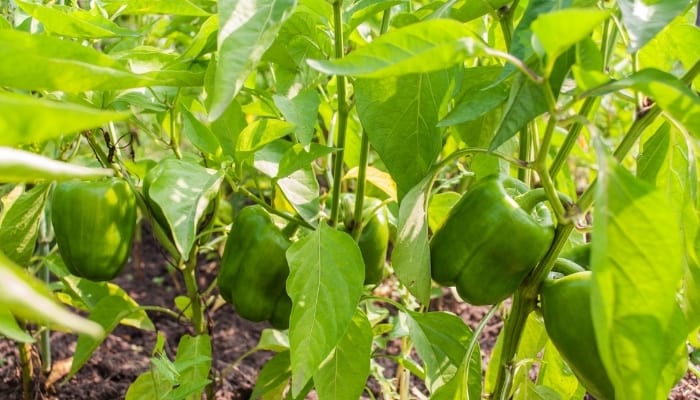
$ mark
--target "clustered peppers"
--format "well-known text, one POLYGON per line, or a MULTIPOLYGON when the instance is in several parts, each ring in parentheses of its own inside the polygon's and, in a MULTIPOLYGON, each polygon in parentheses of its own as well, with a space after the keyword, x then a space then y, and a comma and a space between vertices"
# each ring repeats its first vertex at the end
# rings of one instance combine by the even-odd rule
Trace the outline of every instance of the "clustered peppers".
POLYGON ((61 256, 70 272, 74 275, 96 281, 104 281, 113 279, 121 272, 129 256, 133 238, 136 220, 136 199, 133 191, 126 181, 116 178, 109 178, 101 181, 84 181, 72 180, 59 183, 54 190, 52 204, 52 223, 61 256))
POLYGON ((591 314, 590 291, 592 273, 589 270, 568 275, 559 279, 550 279, 546 280, 540 292, 542 312, 546 330, 550 339, 581 383, 596 399, 602 400, 615 398, 613 386, 606 372, 598 350, 591 314))
POLYGON ((480 180, 455 204, 442 227, 435 233, 430 242, 431 258, 431 275, 437 283, 448 286, 456 286, 457 291, 464 300, 474 305, 485 305, 498 303, 512 294, 531 270, 545 254, 553 240, 553 226, 543 223, 531 214, 533 208, 540 203, 541 199, 534 202, 530 192, 514 198, 507 192, 504 185, 513 186, 517 190, 522 190, 522 183, 502 175, 491 175, 480 180))
MULTIPOLYGON (((358 247, 360 248, 365 267, 365 284, 378 284, 384 276, 384 269, 388 248, 389 237, 390 233, 389 231, 388 212, 386 206, 382 204, 381 200, 369 197, 364 199, 363 205, 362 222, 361 232, 357 240, 358 247)), ((351 231, 358 222, 353 220, 353 211, 356 198, 354 194, 345 194, 341 200, 345 214, 343 230, 351 231)))
POLYGON ((244 207, 237 216, 226 241, 218 278, 218 285, 222 298, 232 304, 239 315, 251 321, 269 321, 273 327, 284 329, 288 327, 291 310, 291 300, 286 292, 285 285, 290 270, 286 258, 286 251, 291 242, 275 224, 269 214, 259 205, 244 207))

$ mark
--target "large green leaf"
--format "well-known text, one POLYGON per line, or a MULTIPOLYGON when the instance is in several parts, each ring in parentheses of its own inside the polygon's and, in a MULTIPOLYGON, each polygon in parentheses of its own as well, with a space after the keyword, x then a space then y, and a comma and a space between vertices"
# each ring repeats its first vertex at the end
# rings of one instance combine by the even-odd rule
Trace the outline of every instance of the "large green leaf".
POLYGON ((35 247, 45 203, 49 193, 50 184, 43 183, 23 193, 14 201, 9 209, 4 210, 0 224, 0 250, 11 259, 21 265, 29 265, 30 260, 34 253, 35 247))
POLYGON ((320 399, 354 400, 360 398, 370 372, 370 361, 373 337, 372 327, 365 314, 358 309, 347 330, 329 357, 323 364, 314 376, 315 388, 320 399))
POLYGON ((191 16, 206 16, 210 14, 194 4, 189 0, 103 0, 102 2, 106 10, 111 13, 119 12, 121 14, 125 14, 129 15, 136 14, 161 14, 191 16))
POLYGON ((468 27, 456 21, 447 19, 434 19, 413 24, 403 28, 393 30, 381 36, 369 44, 354 51, 342 59, 328 61, 322 60, 309 60, 308 63, 315 69, 326 74, 349 75, 373 78, 380 78, 408 74, 426 73, 445 69, 462 62, 469 56, 480 54, 484 45, 470 36, 474 35, 468 27))
POLYGON ((645 182, 637 179, 619 165, 607 169, 603 168, 599 180, 594 218, 592 257, 593 283, 591 295, 591 304, 595 330, 601 357, 615 388, 616 398, 641 400, 664 398, 684 373, 686 360, 685 338, 687 332, 683 313, 677 301, 676 291, 683 277, 684 244, 675 214, 664 194, 645 182))
POLYGON ((25 343, 31 343, 35 342, 34 338, 21 328, 13 315, 9 310, 2 308, 0 311, 0 335, 15 341, 25 343))
POLYGON ((562 358, 554 345, 549 340, 545 347, 542 365, 538 374, 538 383, 542 385, 553 389, 565 399, 582 398, 585 391, 574 374, 562 358))
POLYGON ((355 85, 355 92, 358 115, 373 147, 377 152, 397 185, 400 197, 422 180, 439 155, 442 145, 441 129, 437 127, 441 105, 449 87, 451 76, 446 70, 434 73, 409 75, 379 79, 359 79, 355 85))
POLYGON ((219 12, 218 54, 214 90, 210 110, 210 119, 215 120, 225 111, 229 104, 241 89, 245 81, 261 59, 264 53, 274 40, 282 24, 289 16, 296 6, 296 0, 220 0, 218 4, 219 12))
POLYGON ((424 305, 428 305, 430 300, 431 279, 430 252, 428 238, 428 220, 427 213, 428 201, 427 197, 433 177, 427 177, 408 192, 400 204, 397 232, 392 254, 392 266, 400 282, 424 305))
POLYGON ((80 38, 102 38, 126 36, 139 36, 138 33, 121 27, 115 23, 101 15, 96 10, 88 11, 73 7, 56 5, 46 6, 39 4, 30 3, 18 0, 16 3, 23 11, 42 23, 46 31, 57 35, 80 38))
POLYGON ((495 13, 502 7, 512 2, 512 0, 495 0, 485 1, 464 0, 456 2, 456 4, 450 12, 450 16, 460 21, 465 22, 475 19, 489 13, 495 13))
POLYGON ((179 374, 178 379, 179 385, 169 394, 168 399, 185 399, 196 400, 201 399, 204 387, 212 381, 208 380, 212 361, 212 348, 210 336, 206 335, 193 336, 185 335, 180 340, 178 346, 176 359, 174 365, 179 374))
MULTIPOLYGON (((684 73, 692 68, 695 63, 700 59, 700 46, 695 45, 700 42, 700 29, 693 25, 681 22, 677 19, 641 48, 638 54, 639 65, 640 69, 650 68, 654 68, 670 72, 679 77, 684 73), (684 68, 678 68, 679 60, 684 68)), ((700 78, 696 77, 694 82, 696 90, 700 87, 700 78)))
POLYGON ((696 137, 700 137, 700 97, 677 78, 666 72, 655 69, 644 69, 624 78, 606 84, 583 93, 582 96, 599 96, 631 87, 642 92, 649 97, 665 112, 681 123, 696 137))
POLYGON ((604 21, 610 16, 610 12, 596 9, 563 9, 540 15, 532 23, 530 28, 534 34, 538 44, 541 45, 546 55, 546 71, 549 73, 558 57, 578 42, 586 38, 604 21))
POLYGON ((481 356, 477 346, 470 356, 465 370, 461 371, 463 375, 458 375, 466 354, 467 349, 473 337, 473 333, 460 317, 444 312, 429 312, 424 314, 412 312, 407 315, 407 323, 410 335, 418 354, 425 364, 426 378, 426 384, 431 393, 435 393, 439 388, 455 379, 460 380, 467 376, 469 399, 479 399, 481 392, 481 356))
MULTIPOLYGON (((82 130, 96 127, 111 121, 123 120, 129 117, 129 113, 109 111, 105 111, 69 103, 46 100, 24 95, 0 92, 0 107, 3 111, 0 115, 0 145, 8 145, 13 146, 41 142, 82 130)), ((46 161, 41 161, 38 157, 22 156, 17 152, 6 155, 19 163, 23 161, 32 161, 23 163, 28 171, 49 171, 51 168, 44 168, 46 161)), ((69 172, 55 164, 56 171, 55 176, 59 177, 69 172)), ((37 179, 38 176, 30 174, 29 179, 37 179)), ((0 157, 0 162, 7 162, 5 157, 0 157)), ((78 173, 78 168, 74 168, 73 172, 78 173)), ((9 150, 1 150, 9 153, 9 150)), ((11 174, 16 176, 21 174, 11 174)))
MULTIPOLYGON (((259 373, 252 393, 249 399, 258 399, 271 392, 275 393, 285 389, 291 376, 290 351, 283 351, 273 356, 270 360, 268 360, 259 373)), ((282 393, 279 398, 282 398, 282 393)))
POLYGON ((634 52, 638 50, 658 33, 688 6, 688 0, 667 0, 661 1, 639 0, 618 0, 618 4, 622 13, 622 20, 629 36, 629 41, 628 52, 634 52))
POLYGON ((290 320, 290 342, 292 373, 292 395, 297 396, 303 389, 344 335, 353 318, 363 289, 364 273, 364 265, 359 248, 350 235, 321 223, 315 231, 292 245, 287 252, 287 257, 290 267, 290 275, 287 281, 287 290, 292 300, 292 310, 290 320))
POLYGON ((188 257, 196 239, 198 223, 207 210, 210 201, 216 196, 223 178, 223 173, 205 168, 196 163, 175 159, 164 159, 157 167, 157 172, 153 171, 154 175, 146 194, 153 202, 163 216, 173 237, 172 238, 178 251, 185 261, 188 257))
POLYGON ((120 63, 104 54, 78 43, 44 35, 36 35, 13 30, 0 30, 0 42, 4 43, 0 48, 0 57, 4 62, 0 64, 0 85, 4 86, 30 90, 59 90, 69 92, 79 92, 91 90, 113 90, 154 85, 160 82, 148 76, 134 74, 120 63), (16 68, 21 64, 23 68, 16 68))
POLYGON ((277 95, 273 96, 274 103, 282 113, 287 121, 295 125, 294 132, 301 145, 308 146, 314 136, 314 131, 317 120, 318 109, 320 104, 320 99, 318 93, 313 90, 305 90, 290 98, 277 95))
POLYGON ((13 314, 26 320, 42 324, 53 324, 52 326, 75 331, 96 337, 100 337, 104 332, 100 325, 72 313, 60 306, 49 289, 44 284, 33 277, 0 252, 0 306, 13 314))

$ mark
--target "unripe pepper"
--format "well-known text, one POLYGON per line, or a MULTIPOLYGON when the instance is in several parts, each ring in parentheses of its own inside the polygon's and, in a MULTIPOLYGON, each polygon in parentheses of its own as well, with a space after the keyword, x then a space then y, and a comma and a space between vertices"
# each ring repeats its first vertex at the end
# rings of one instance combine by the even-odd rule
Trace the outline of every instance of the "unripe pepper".
POLYGON ((435 233, 430 242, 431 262, 431 275, 437 283, 447 286, 456 286, 457 292, 466 302, 477 305, 496 304, 512 294, 531 270, 546 253, 553 239, 553 226, 543 224, 530 214, 532 209, 541 201, 526 193, 515 199, 508 194, 504 185, 510 178, 498 175, 484 177, 455 204, 442 227, 435 233))
POLYGON ((613 386, 604 368, 598 349, 591 314, 590 300, 591 272, 585 271, 572 274, 559 279, 545 281, 541 291, 541 305, 546 330, 552 342, 586 390, 599 400, 614 399, 614 391, 613 386))
POLYGON ((237 216, 226 242, 218 278, 218 287, 223 298, 234 306, 237 313, 244 318, 253 321, 269 320, 274 327, 283 329, 288 327, 291 308, 291 301, 286 292, 286 281, 289 274, 289 269, 286 258, 286 251, 291 242, 275 224, 268 213, 259 205, 244 207, 237 216))
MULTIPOLYGON (((360 249, 365 266, 365 284, 378 284, 383 277, 386 257, 388 249, 389 233, 388 212, 385 205, 382 204, 381 200, 374 198, 365 198, 363 205, 363 213, 362 218, 364 222, 357 243, 360 249)), ((345 215, 345 229, 351 232, 357 222, 352 219, 355 201, 355 196, 352 194, 345 194, 342 199, 342 202, 345 215)))
POLYGON ((121 272, 129 256, 133 238, 136 219, 136 203, 135 194, 126 181, 115 178, 96 181, 83 181, 73 180, 59 183, 54 190, 52 204, 52 223, 61 256, 70 272, 74 275, 96 281, 105 281, 113 279, 121 272))

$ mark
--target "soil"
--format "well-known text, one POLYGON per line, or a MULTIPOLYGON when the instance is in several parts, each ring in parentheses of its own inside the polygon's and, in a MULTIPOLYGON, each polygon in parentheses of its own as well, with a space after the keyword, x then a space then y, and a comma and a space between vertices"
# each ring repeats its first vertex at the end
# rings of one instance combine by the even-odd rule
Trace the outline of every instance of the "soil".
MULTIPOLYGON (((130 384, 142 373, 148 370, 151 353, 156 341, 156 333, 119 325, 107 338, 77 375, 65 382, 65 377, 70 367, 76 342, 77 335, 58 332, 51 332, 52 370, 48 377, 39 373, 37 347, 31 347, 36 376, 33 382, 34 399, 89 400, 111 400, 124 398, 130 384)), ((124 289, 141 305, 155 305, 172 308, 175 296, 184 293, 184 285, 178 274, 168 273, 167 260, 148 231, 144 229, 142 242, 135 244, 130 262, 115 283, 124 289)), ((213 369, 219 375, 236 360, 256 345, 263 329, 270 326, 266 323, 253 323, 239 317, 228 304, 208 314, 213 346, 213 369)), ((249 399, 260 369, 273 353, 257 352, 243 359, 230 373, 217 380, 215 387, 216 400, 249 399)), ((0 400, 22 400, 22 387, 19 356, 16 344, 0 337, 0 400)), ((193 333, 188 326, 163 313, 148 312, 157 329, 167 338, 166 351, 172 359, 181 335, 193 333)), ((488 307, 476 307, 460 302, 447 289, 444 296, 432 308, 451 311, 460 316, 472 328, 476 327, 488 310, 488 307)), ((687 374, 668 397, 673 400, 700 400, 700 383, 695 375, 687 374)), ((488 324, 479 340, 484 361, 488 358, 503 323, 496 315, 488 324)), ((216 274, 219 260, 201 260, 199 268, 199 289, 208 288, 216 274)), ((415 378, 411 398, 427 398, 425 387, 415 378)), ((382 358, 385 376, 392 376, 397 366, 382 358)), ((376 392, 380 386, 372 377, 368 385, 376 392)), ((398 350, 398 345, 394 343, 387 348, 388 353, 398 350)), ((388 286, 377 290, 391 292, 391 281, 388 286)))

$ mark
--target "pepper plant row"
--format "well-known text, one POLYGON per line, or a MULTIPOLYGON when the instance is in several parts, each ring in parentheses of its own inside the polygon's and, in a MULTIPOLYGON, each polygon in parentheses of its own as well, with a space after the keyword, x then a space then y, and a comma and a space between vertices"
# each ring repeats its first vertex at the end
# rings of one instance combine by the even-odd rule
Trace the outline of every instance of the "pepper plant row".
MULTIPOLYGON (((582 398, 587 393, 598 399, 664 399, 686 373, 699 375, 700 241, 697 152, 700 135, 700 33, 697 1, 587 0, 402 1, 398 0, 262 0, 58 1, 1 0, 0 5, 0 200, 0 334, 17 342, 24 359, 38 340, 44 373, 51 370, 49 331, 62 328, 80 333, 68 378, 74 376, 118 324, 154 331, 150 315, 157 312, 190 322, 192 334, 180 338, 174 360, 167 357, 163 336, 156 343, 151 368, 133 381, 125 399, 211 398, 240 360, 220 371, 213 367, 211 335, 216 326, 215 313, 232 312, 266 327, 251 354, 264 349, 276 353, 261 369, 251 397, 299 399, 314 391, 319 399, 395 398, 472 399, 582 398), (149 225, 174 272, 180 274, 186 287, 170 308, 139 304, 112 280, 122 273, 141 224, 149 225), (490 309, 475 328, 448 310, 429 311, 445 294, 490 309), (478 338, 495 315, 506 320, 483 372, 478 338), (216 281, 200 288, 198 260, 209 255, 220 260, 216 281), (86 319, 66 310, 67 306, 86 312, 86 319), (390 354, 390 342, 399 344, 400 354, 390 354), (386 358, 396 371, 385 377, 386 358)), ((32 376, 24 371, 26 398, 32 376)))

